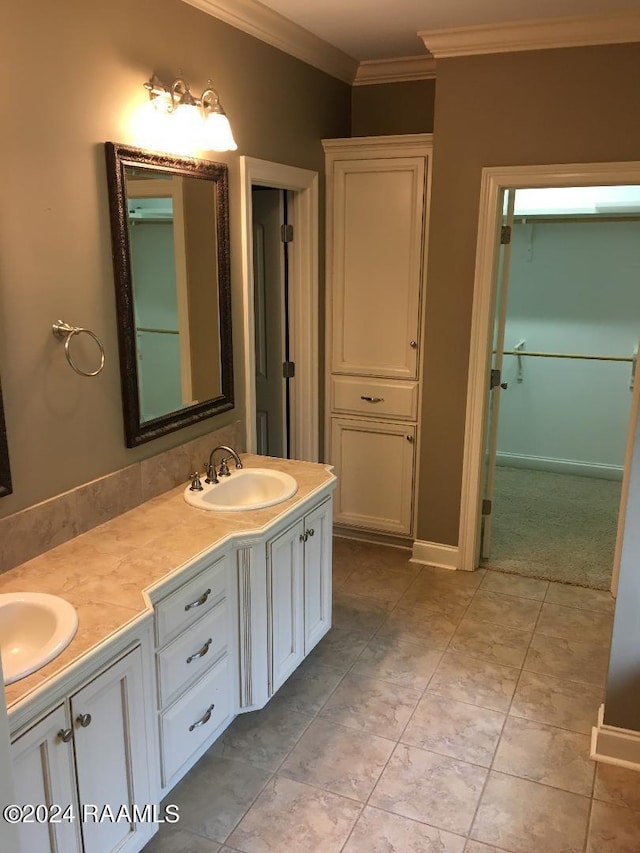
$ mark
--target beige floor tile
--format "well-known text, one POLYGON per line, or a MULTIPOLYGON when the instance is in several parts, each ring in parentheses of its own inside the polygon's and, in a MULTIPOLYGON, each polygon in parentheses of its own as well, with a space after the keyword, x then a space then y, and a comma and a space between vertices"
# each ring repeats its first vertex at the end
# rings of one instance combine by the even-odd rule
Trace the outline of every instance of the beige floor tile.
POLYGON ((582 853, 586 834, 590 802, 588 798, 492 771, 489 776, 470 834, 471 838, 513 853, 582 853))
POLYGON ((601 686, 581 684, 537 673, 522 671, 509 713, 513 716, 520 717, 590 735, 592 727, 596 724, 598 709, 604 698, 604 693, 601 686))
POLYGON ((421 691, 425 689, 442 656, 442 652, 426 648, 418 642, 405 642, 383 636, 375 636, 368 644, 350 671, 370 678, 379 679, 421 691))
POLYGON ((359 656, 366 646, 368 641, 368 635, 361 632, 334 627, 324 636, 310 654, 308 659, 315 661, 334 668, 340 671, 344 674, 351 666, 359 656))
POLYGON ((419 577, 421 581, 428 579, 438 582, 449 582, 459 587, 466 587, 472 589, 476 589, 481 586, 487 573, 485 569, 480 568, 472 572, 466 571, 459 571, 439 568, 434 566, 422 565, 419 577))
POLYGON ((356 567, 340 588, 341 593, 351 595, 360 595, 383 602, 396 603, 414 581, 416 570, 405 568, 394 568, 383 566, 369 566, 363 567, 356 567))
POLYGON ((312 723, 279 770, 279 775, 362 802, 366 801, 379 778, 395 746, 395 741, 384 739, 368 733, 361 733, 338 725, 334 722, 319 719, 312 723))
POLYGON ((596 610, 608 613, 613 613, 615 606, 615 600, 609 591, 597 590, 551 582, 545 598, 547 602, 568 606, 586 609, 596 610))
POLYGON ((497 746, 505 719, 505 714, 444 698, 427 692, 420 701, 401 739, 403 743, 419 747, 443 755, 459 759, 486 767, 490 766, 497 746))
POLYGON ((332 719, 345 726, 396 740, 400 737, 421 696, 419 691, 382 681, 367 678, 348 673, 320 712, 320 717, 332 719))
POLYGON ((145 853, 221 853, 222 849, 219 843, 182 829, 173 829, 164 824, 149 844, 144 847, 145 853))
POLYGON ((478 621, 490 622, 523 631, 533 631, 541 606, 540 602, 532 599, 500 594, 480 589, 471 603, 466 615, 478 621))
POLYGON ((389 615, 379 629, 377 634, 408 641, 417 640, 430 648, 443 651, 447 646, 466 608, 466 604, 455 612, 442 613, 419 608, 409 609, 398 605, 389 615))
POLYGON ((361 804, 328 792, 322 791, 283 777, 277 777, 269 783, 228 840, 229 846, 247 853, 282 853, 286 851, 298 853, 338 853, 342 848, 362 808, 361 804))
POLYGON ((290 711, 285 707, 269 703, 262 710, 239 715, 212 748, 214 753, 230 760, 241 761, 266 770, 275 771, 298 740, 311 721, 311 717, 290 711))
POLYGON ((483 768, 413 747, 399 744, 370 798, 370 805, 459 834, 467 834, 488 772, 483 768))
POLYGON ((384 621, 389 612, 389 607, 387 603, 378 599, 355 595, 348 595, 343 592, 339 591, 334 594, 333 600, 332 623, 334 627, 361 632, 365 635, 372 636, 384 621))
POLYGON ((640 848, 640 813, 626 808, 595 800, 593 804, 587 848, 587 853, 637 853, 640 848))
POLYGON ((519 670, 460 654, 446 652, 441 661, 429 684, 428 690, 439 695, 493 710, 507 712, 519 677, 519 670))
POLYGON ((596 772, 596 780, 594 794, 596 799, 640 811, 640 772, 598 762, 596 772))
POLYGON ((537 600, 543 600, 548 589, 549 582, 537 579, 524 577, 517 575, 494 571, 487 571, 480 588, 488 591, 537 600))
POLYGON ((398 603, 399 608, 411 612, 420 612, 431 611, 450 615, 452 618, 461 617, 466 610, 475 593, 475 588, 457 586, 450 582, 434 583, 428 580, 418 579, 401 598, 398 603))
MULTIPOLYGON (((492 845, 488 845, 472 840, 468 840, 463 853, 504 853, 504 848, 500 849, 492 845)), ((225 853, 225 851, 221 851, 221 853, 225 853)))
POLYGON ((612 614, 604 613, 600 611, 586 610, 545 602, 542 607, 535 632, 548 636, 569 639, 583 639, 590 643, 596 644, 608 647, 610 644, 613 618, 612 614))
POLYGON ((180 822, 174 829, 183 829, 219 842, 223 843, 270 779, 272 772, 243 763, 231 761, 213 754, 215 747, 207 752, 194 767, 165 798, 162 805, 173 804, 179 806, 180 822))
POLYGON ((359 818, 345 847, 343 853, 463 853, 464 838, 426 824, 367 806, 359 818))
POLYGON ((610 653, 606 647, 559 638, 549 637, 534 633, 532 641, 523 666, 525 670, 562 678, 572 681, 602 686, 605 681, 610 653))
POLYGON ((328 667, 312 656, 306 659, 280 688, 269 703, 275 706, 282 706, 291 711, 310 716, 315 716, 320 710, 326 701, 343 677, 343 672, 333 667, 328 667))
POLYGON ((454 651, 481 658, 496 663, 521 668, 532 636, 532 631, 522 631, 502 625, 481 621, 470 615, 466 615, 461 621, 449 645, 449 651, 454 651))
POLYGON ((509 717, 506 722, 494 760, 492 769, 589 797, 592 791, 595 765, 589 758, 590 740, 589 736, 515 717, 509 717))

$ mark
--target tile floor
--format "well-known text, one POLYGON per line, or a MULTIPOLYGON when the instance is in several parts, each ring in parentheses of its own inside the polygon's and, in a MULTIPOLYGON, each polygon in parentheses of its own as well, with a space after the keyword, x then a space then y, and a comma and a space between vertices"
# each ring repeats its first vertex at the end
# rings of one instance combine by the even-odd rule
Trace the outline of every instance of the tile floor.
POLYGON ((640 774, 589 761, 589 736, 603 694, 614 601, 607 593, 490 572, 458 573, 410 564, 407 551, 336 539, 334 554, 334 627, 264 709, 238 718, 166 799, 180 806, 181 823, 161 831, 145 850, 155 853, 461 853, 636 853, 640 850, 640 774))

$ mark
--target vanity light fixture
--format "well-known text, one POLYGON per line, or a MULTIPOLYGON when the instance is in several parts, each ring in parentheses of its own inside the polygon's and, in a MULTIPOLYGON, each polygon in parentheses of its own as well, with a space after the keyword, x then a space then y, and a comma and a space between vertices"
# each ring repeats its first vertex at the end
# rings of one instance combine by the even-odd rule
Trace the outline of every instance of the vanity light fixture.
POLYGON ((175 121, 181 125, 181 131, 184 135, 199 140, 202 149, 222 152, 237 150, 237 145, 233 137, 229 121, 221 104, 220 99, 210 80, 199 98, 194 97, 186 80, 178 76, 168 87, 154 74, 144 85, 148 92, 151 101, 158 111, 175 117, 175 121))

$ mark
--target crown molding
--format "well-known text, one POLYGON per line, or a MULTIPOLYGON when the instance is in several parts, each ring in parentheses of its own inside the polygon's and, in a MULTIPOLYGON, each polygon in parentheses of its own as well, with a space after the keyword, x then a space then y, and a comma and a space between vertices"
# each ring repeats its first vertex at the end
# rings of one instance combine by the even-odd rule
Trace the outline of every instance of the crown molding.
POLYGON ((418 33, 427 48, 436 59, 483 54, 633 42, 640 41, 640 13, 620 16, 578 17, 509 22, 491 25, 424 31, 418 33))
POLYGON ((378 60, 365 60, 360 62, 353 85, 357 86, 431 79, 435 79, 435 61, 432 56, 419 55, 421 56, 406 57, 378 60))
POLYGON ((357 72, 359 62, 303 28, 255 0, 183 0, 183 1, 232 26, 344 82, 352 84, 357 72))

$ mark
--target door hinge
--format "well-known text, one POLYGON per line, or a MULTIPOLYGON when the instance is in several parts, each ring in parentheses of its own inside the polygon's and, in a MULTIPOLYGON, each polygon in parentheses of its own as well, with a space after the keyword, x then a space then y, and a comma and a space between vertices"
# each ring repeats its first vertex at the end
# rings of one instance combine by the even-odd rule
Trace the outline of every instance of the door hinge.
POLYGON ((283 378, 293 378, 295 375, 295 363, 292 361, 285 361, 282 366, 283 370, 283 378))
POLYGON ((492 508, 492 501, 487 499, 483 499, 482 504, 482 515, 487 516, 491 514, 492 508))
POLYGON ((512 229, 510 225, 504 225, 501 227, 500 242, 503 245, 507 245, 511 243, 511 235, 512 229))
POLYGON ((281 227, 281 242, 288 243, 293 241, 294 232, 293 225, 289 224, 283 224, 281 227))

